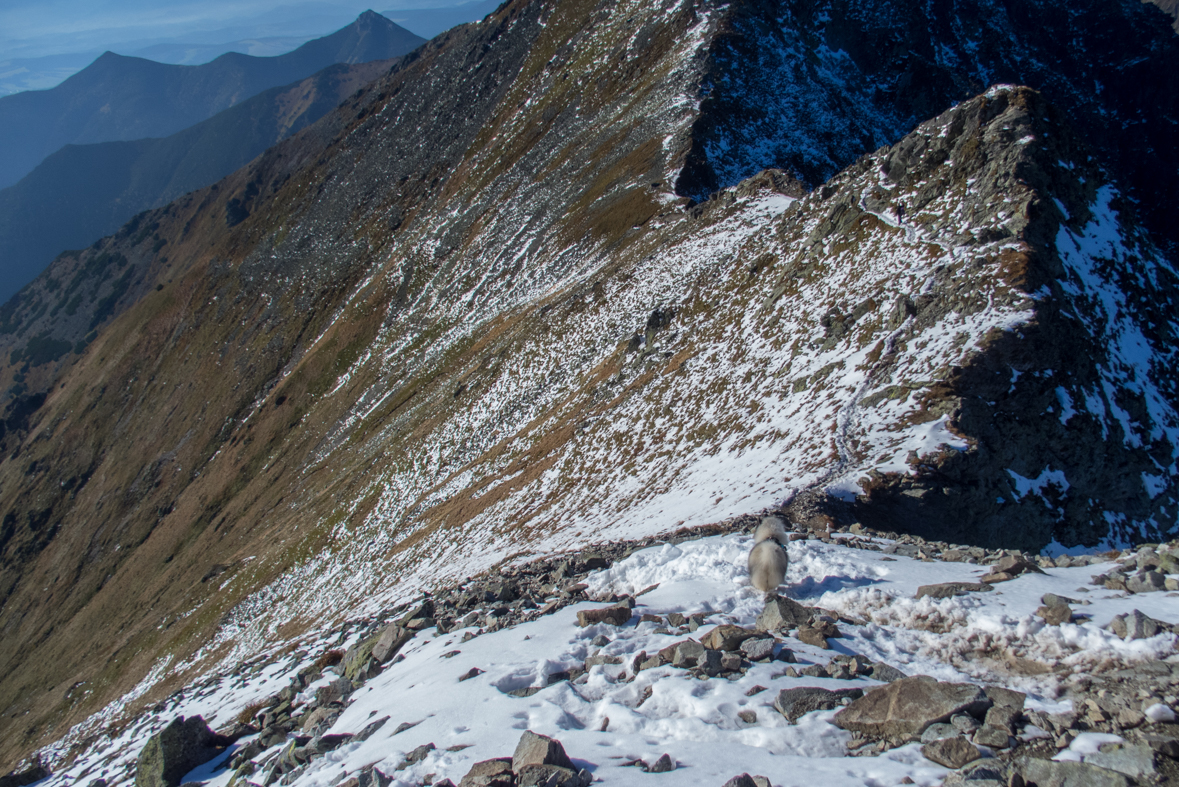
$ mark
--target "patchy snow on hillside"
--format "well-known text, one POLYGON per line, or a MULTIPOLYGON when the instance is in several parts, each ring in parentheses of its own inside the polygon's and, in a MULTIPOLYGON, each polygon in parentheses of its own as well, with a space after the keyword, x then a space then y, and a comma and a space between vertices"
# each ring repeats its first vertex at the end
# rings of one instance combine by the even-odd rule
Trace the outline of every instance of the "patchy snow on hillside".
MULTIPOLYGON (((1028 573, 983 592, 942 599, 914 598, 920 585, 977 581, 985 566, 924 560, 816 540, 792 542, 785 594, 839 616, 840 635, 826 651, 785 636, 779 640, 797 660, 752 663, 744 673, 706 679, 668 664, 635 672, 636 657, 706 633, 716 624, 731 623, 752 628, 765 603, 762 594, 751 587, 744 565, 752 537, 736 534, 646 548, 589 577, 587 593, 592 597, 641 594, 629 624, 577 626, 577 612, 602 606, 587 601, 511 628, 486 633, 469 628, 447 632, 421 631, 402 651, 403 657, 357 689, 329 732, 356 734, 381 717, 389 720, 365 741, 345 743, 281 780, 297 787, 329 787, 373 764, 401 787, 449 778, 457 783, 476 761, 511 755, 524 729, 558 738, 574 762, 603 784, 647 786, 654 777, 632 763, 669 755, 677 767, 676 783, 720 784, 742 772, 766 775, 774 785, 939 785, 949 770, 922 757, 920 743, 910 743, 873 756, 853 756, 847 747, 853 736, 830 723, 835 711, 812 711, 793 724, 772 706, 781 689, 810 686, 834 689, 880 685, 870 678, 789 677, 785 669, 827 664, 834 657, 859 654, 914 675, 1018 689, 1028 694, 1027 709, 1055 713, 1072 709, 1060 693, 1073 677, 1149 661, 1176 662, 1177 637, 1170 633, 1124 642, 1105 629, 1114 616, 1135 609, 1167 622, 1176 622, 1174 593, 1129 595, 1086 584, 1112 565, 1098 564, 1028 573), (1033 615, 1042 595, 1076 596, 1077 621, 1052 627, 1033 615), (704 616, 704 625, 694 633, 668 626, 669 613, 704 616), (573 681, 549 678, 583 666, 590 656, 604 657, 573 681), (1015 657, 1048 667, 1022 675, 1008 666, 1015 657), (430 743, 424 758, 406 765, 406 754, 430 743), (530 687, 538 688, 530 697, 509 694, 530 687)), ((347 628, 322 635, 264 666, 259 662, 197 684, 141 717, 115 738, 102 740, 43 784, 63 787, 103 777, 111 787, 133 781, 135 758, 149 736, 178 715, 201 714, 214 728, 227 724, 248 704, 272 693, 327 648, 354 645, 359 635, 347 628)), ((223 765, 249 738, 185 778, 211 787, 228 787, 233 774, 223 765)), ((262 752, 250 781, 261 786, 285 743, 262 752)), ((1079 738, 1057 757, 1078 760, 1101 741, 1079 738)), ((303 702, 335 676, 330 672, 298 694, 303 702)), ((1145 699, 1163 717, 1174 697, 1145 699)))

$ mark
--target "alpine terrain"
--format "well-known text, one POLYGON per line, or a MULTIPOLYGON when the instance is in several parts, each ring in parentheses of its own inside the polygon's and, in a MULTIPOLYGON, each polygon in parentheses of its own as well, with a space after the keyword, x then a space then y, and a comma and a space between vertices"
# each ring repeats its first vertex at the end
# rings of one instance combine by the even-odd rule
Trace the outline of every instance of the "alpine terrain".
POLYGON ((1043 785, 1110 772, 1108 784, 1156 783, 1175 774, 1174 693, 1177 506, 1176 195, 1179 48, 1166 13, 1142 2, 965 2, 509 0, 485 19, 431 40, 321 119, 217 183, 142 214, 84 251, 64 254, 0 311, 0 385, 8 392, 0 441, 0 750, 25 782, 256 785, 640 783, 682 766, 695 782, 774 784, 934 784, 952 778, 1043 785), (784 594, 765 599, 747 584, 748 529, 771 513, 793 528, 784 594))

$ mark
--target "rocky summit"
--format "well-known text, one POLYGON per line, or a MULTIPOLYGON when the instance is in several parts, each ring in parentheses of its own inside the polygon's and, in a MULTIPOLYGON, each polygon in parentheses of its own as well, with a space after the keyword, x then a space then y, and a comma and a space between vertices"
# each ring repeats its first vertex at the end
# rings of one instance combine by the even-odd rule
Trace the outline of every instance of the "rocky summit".
MULTIPOLYGON (((743 527, 772 510, 815 537, 876 532, 904 559, 931 560, 931 542, 969 562, 1002 548, 986 574, 924 576, 922 605, 965 605, 1003 583, 1039 583, 1039 558, 1152 545, 1154 564, 1109 566, 1104 592, 1165 594, 1177 513, 1176 269, 1169 206, 1177 190, 1175 112, 1177 43, 1162 10, 1129 0, 1058 5, 761 2, 510 0, 487 18, 429 41, 323 119, 216 184, 142 215, 88 249, 65 254, 0 311, 0 383, 7 392, 0 439, 0 755, 15 763, 39 749, 63 761, 200 676, 299 650, 300 638, 419 599, 421 605, 381 624, 315 669, 344 665, 318 702, 327 709, 397 661, 421 631, 449 631, 467 619, 418 595, 567 550, 743 527)), ((848 631, 845 619, 778 602, 700 639, 632 657, 715 679, 776 652, 768 640, 793 627, 801 644, 824 651, 848 631)), ((267 743, 290 740, 277 781, 337 744, 286 728, 302 682, 267 726, 267 743)), ((488 629, 524 601, 504 582, 484 584, 462 604, 488 629)), ((581 631, 642 624, 639 587, 605 607, 577 610, 581 631)), ((1035 626, 1077 626, 1069 588, 1053 586, 1035 626)), ((1123 609, 1120 626, 1132 640, 1172 636, 1149 611, 1123 609)), ((566 566, 531 603, 550 612, 578 597, 566 566)), ((846 589, 793 559, 790 580, 803 596, 846 589)), ((854 699, 816 694, 781 700, 804 720, 854 699)), ((577 759, 531 770, 528 779, 582 780, 577 759)), ((973 754, 955 742, 933 748, 943 765, 973 754)), ((870 663, 837 663, 835 673, 878 675, 870 663)), ((484 665, 463 670, 463 686, 486 683, 484 665)), ((881 663, 881 681, 905 676, 881 663)), ((405 771, 435 757, 421 750, 405 771)))

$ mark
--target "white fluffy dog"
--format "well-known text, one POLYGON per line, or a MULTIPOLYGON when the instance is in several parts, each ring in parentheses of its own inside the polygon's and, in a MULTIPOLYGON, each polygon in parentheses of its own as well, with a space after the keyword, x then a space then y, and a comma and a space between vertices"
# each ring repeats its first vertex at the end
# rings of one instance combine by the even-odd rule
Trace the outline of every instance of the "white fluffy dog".
POLYGON ((763 518, 754 535, 755 543, 750 552, 748 559, 748 567, 752 586, 766 593, 773 593, 784 580, 788 566, 788 557, 786 545, 789 541, 784 521, 779 518, 770 516, 763 518))

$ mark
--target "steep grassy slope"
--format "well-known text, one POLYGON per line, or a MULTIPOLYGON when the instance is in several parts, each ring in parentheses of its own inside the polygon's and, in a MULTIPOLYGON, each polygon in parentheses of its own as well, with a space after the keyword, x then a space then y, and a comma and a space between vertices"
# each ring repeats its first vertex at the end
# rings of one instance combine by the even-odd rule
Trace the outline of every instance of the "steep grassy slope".
MULTIPOLYGON (((0 299, 16 291, 21 285, 34 279, 63 249, 80 249, 117 230, 140 211, 164 205, 187 192, 209 185, 241 167, 268 148, 319 119, 363 85, 387 71, 392 62, 383 60, 353 65, 335 65, 292 85, 270 89, 170 137, 67 146, 51 155, 20 182, 0 192, 0 268, 4 275, 0 299)), ((56 314, 30 329, 35 334, 58 323, 56 314)), ((30 301, 38 296, 30 292, 23 296, 30 301)))
POLYGON ((82 71, 47 91, 29 91, 0 98, 0 188, 17 182, 48 155, 64 145, 167 136, 207 118, 269 88, 301 80, 335 63, 359 63, 401 56, 419 46, 424 40, 377 14, 368 11, 347 27, 283 55, 264 59, 231 52, 198 67, 169 65, 107 52, 82 71))
POLYGON ((701 83, 734 11, 686 0, 557 3, 516 0, 482 23, 439 37, 332 114, 219 183, 153 212, 49 272, 60 284, 127 278, 77 359, 22 366, 60 336, 20 333, 38 312, 69 304, 42 280, 38 301, 5 314, 3 385, 26 386, 10 404, 0 480, 0 705, 7 758, 52 738, 114 697, 146 702, 208 660, 234 660, 300 628, 364 609, 498 559, 626 534, 630 537, 817 496, 818 515, 864 517, 965 541, 1035 546, 1150 538, 1175 526, 1174 270, 1135 228, 1129 203, 1046 101, 1029 89, 996 88, 860 160, 808 195, 786 174, 767 172, 694 208, 672 186, 698 140, 701 83))

